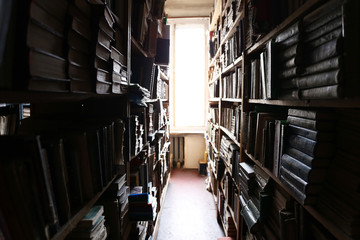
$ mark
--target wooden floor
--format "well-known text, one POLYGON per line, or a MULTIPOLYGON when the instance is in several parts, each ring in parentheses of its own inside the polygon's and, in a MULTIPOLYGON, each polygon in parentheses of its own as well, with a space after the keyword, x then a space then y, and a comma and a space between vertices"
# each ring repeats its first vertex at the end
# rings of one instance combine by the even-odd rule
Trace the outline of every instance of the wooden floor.
POLYGON ((180 169, 177 168, 172 171, 165 201, 160 218, 160 226, 156 240, 211 240, 215 240, 219 237, 223 237, 224 235, 223 231, 216 219, 216 208, 214 200, 210 192, 206 191, 205 176, 199 175, 198 170, 180 169))

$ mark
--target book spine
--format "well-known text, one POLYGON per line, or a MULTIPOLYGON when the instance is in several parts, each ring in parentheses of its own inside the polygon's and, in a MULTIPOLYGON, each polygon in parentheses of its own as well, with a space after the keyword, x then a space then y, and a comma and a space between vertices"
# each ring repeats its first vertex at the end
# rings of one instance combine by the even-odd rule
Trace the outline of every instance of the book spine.
POLYGON ((315 64, 310 65, 304 68, 304 74, 306 75, 320 72, 327 71, 335 69, 340 69, 342 61, 342 57, 338 56, 336 57, 319 62, 315 64))
POLYGON ((331 11, 325 10, 329 13, 322 13, 322 15, 319 15, 318 11, 324 11, 325 9, 325 5, 324 4, 324 9, 321 9, 314 11, 308 15, 304 17, 303 21, 304 25, 303 29, 305 33, 308 33, 317 30, 322 27, 328 23, 341 16, 342 14, 341 8, 336 8, 335 10, 331 11))
POLYGON ((320 45, 324 44, 329 41, 342 37, 342 30, 341 26, 337 26, 339 27, 335 29, 330 32, 324 34, 316 38, 313 37, 315 36, 308 36, 308 41, 304 44, 306 47, 306 49, 313 49, 320 46, 320 45))
POLYGON ((288 90, 282 90, 279 96, 279 99, 284 100, 296 100, 300 99, 300 90, 298 89, 290 89, 288 90))
POLYGON ((301 21, 297 21, 297 22, 286 29, 279 34, 278 35, 276 38, 276 42, 282 42, 295 35, 299 33, 301 28, 301 21))
POLYGON ((301 38, 300 34, 299 33, 281 42, 277 42, 277 47, 282 50, 290 47, 300 42, 301 38))
POLYGON ((334 57, 340 55, 342 52, 342 38, 338 38, 332 40, 309 51, 306 52, 308 52, 308 56, 307 57, 308 61, 306 61, 310 64, 316 63, 326 59, 334 57))
POLYGON ((278 51, 278 59, 280 62, 285 61, 295 56, 299 53, 300 53, 302 49, 302 45, 298 44, 294 45, 293 46, 281 51, 278 51))
POLYGON ((305 205, 315 204, 316 202, 316 197, 312 196, 308 196, 303 193, 296 188, 288 179, 283 176, 280 176, 280 179, 285 186, 291 191, 300 202, 301 203, 305 205))
POLYGON ((293 173, 297 176, 304 180, 306 182, 308 182, 309 178, 309 174, 312 169, 299 161, 296 159, 285 153, 285 154, 282 155, 281 161, 281 165, 280 169, 283 168, 284 168, 293 173))
POLYGON ((303 118, 302 117, 298 117, 289 115, 287 118, 288 123, 291 124, 298 126, 299 126, 313 130, 316 130, 316 120, 303 118))
POLYGON ((339 85, 333 85, 329 86, 325 86, 307 89, 301 89, 299 93, 300 99, 308 100, 309 99, 339 99, 343 97, 343 88, 339 85))
MULTIPOLYGON (((300 72, 300 68, 296 66, 294 67, 292 67, 279 72, 278 77, 278 78, 282 80, 285 79, 291 78, 297 76, 300 72)), ((296 83, 298 82, 298 79, 294 79, 296 83)), ((297 87, 298 84, 296 84, 297 87)))
POLYGON ((341 70, 338 69, 333 71, 310 75, 298 78, 297 81, 298 88, 303 89, 332 85, 341 83, 343 80, 342 74, 341 70))

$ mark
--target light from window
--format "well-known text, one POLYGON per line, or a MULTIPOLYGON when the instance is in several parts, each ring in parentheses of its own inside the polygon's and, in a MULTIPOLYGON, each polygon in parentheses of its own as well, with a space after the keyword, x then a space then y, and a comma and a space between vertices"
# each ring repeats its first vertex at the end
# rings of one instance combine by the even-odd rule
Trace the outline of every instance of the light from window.
POLYGON ((174 111, 175 119, 174 123, 175 127, 191 127, 204 126, 205 91, 204 87, 205 75, 205 32, 204 25, 184 24, 182 25, 175 25, 175 41, 174 45, 175 49, 175 76, 174 111))

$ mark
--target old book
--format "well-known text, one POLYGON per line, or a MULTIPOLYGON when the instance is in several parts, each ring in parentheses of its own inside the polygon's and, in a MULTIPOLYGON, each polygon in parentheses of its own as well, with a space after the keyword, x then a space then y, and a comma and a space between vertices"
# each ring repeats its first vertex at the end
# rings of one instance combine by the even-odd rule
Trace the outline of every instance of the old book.
POLYGON ((344 94, 344 90, 341 86, 336 84, 336 85, 318 87, 314 88, 305 89, 301 89, 299 93, 300 99, 305 99, 303 100, 312 99, 339 99, 343 98, 344 94))
POLYGON ((70 92, 79 93, 87 93, 94 92, 94 84, 90 81, 88 79, 84 80, 78 79, 71 79, 70 86, 70 92))
POLYGON ((104 59, 104 60, 109 61, 110 59, 111 53, 111 49, 108 48, 101 43, 99 41, 96 45, 95 50, 96 57, 97 56, 104 59))
POLYGON ((292 46, 299 43, 302 39, 301 35, 302 34, 298 33, 297 34, 281 42, 277 42, 279 41, 275 40, 276 41, 276 45, 277 49, 282 50, 283 50, 292 46))
POLYGON ((299 34, 302 29, 302 23, 301 21, 297 21, 292 25, 288 27, 276 36, 276 42, 283 42, 288 39, 294 36, 299 34))
POLYGON ((305 43, 306 49, 310 50, 320 46, 334 39, 340 38, 343 36, 342 27, 341 29, 342 22, 341 18, 339 18, 339 19, 337 22, 339 23, 334 26, 331 27, 338 27, 326 33, 327 29, 319 32, 326 32, 322 35, 318 36, 318 31, 316 31, 316 34, 308 35, 306 39, 308 41, 305 43))
POLYGON ((70 47, 68 51, 68 60, 70 64, 75 65, 79 67, 86 68, 90 68, 90 57, 89 55, 74 48, 70 47))
POLYGON ((65 43, 64 45, 65 40, 63 37, 56 34, 46 29, 39 24, 33 21, 29 20, 27 37, 27 46, 31 48, 37 49, 57 56, 62 58, 66 58, 65 43))
POLYGON ((335 119, 335 115, 333 112, 324 110, 305 109, 301 109, 289 108, 288 110, 288 114, 289 116, 293 116, 303 118, 317 120, 333 120, 335 119))
POLYGON ((296 82, 297 82, 297 84, 298 88, 303 89, 313 88, 317 87, 333 85, 337 84, 341 84, 343 81, 342 71, 339 69, 335 70, 329 71, 326 72, 299 77, 296 82))
POLYGON ((30 50, 29 53, 29 71, 31 76, 41 77, 45 78, 62 79, 67 79, 66 68, 66 60, 57 56, 47 54, 47 53, 34 50, 30 50))
POLYGON ((251 89, 250 94, 250 98, 257 99, 259 99, 260 79, 260 64, 259 59, 253 59, 251 62, 251 84, 250 82, 251 89))
POLYGON ((296 88, 291 88, 293 89, 282 89, 278 97, 279 99, 286 100, 299 100, 300 98, 300 90, 296 88))
POLYGON ((112 92, 112 84, 108 82, 97 81, 96 84, 95 89, 96 93, 101 94, 108 94, 112 92))
POLYGON ((266 52, 261 52, 260 57, 260 86, 259 86, 261 90, 260 94, 260 98, 263 99, 267 99, 267 86, 266 70, 267 68, 266 63, 266 52))
POLYGON ((300 117, 294 116, 289 115, 287 118, 288 123, 294 125, 306 128, 311 130, 322 131, 328 131, 332 130, 335 125, 335 123, 334 121, 322 120, 317 120, 300 117))
POLYGON ((293 57, 297 57, 295 56, 302 52, 303 47, 302 44, 299 43, 292 46, 283 50, 281 50, 277 51, 277 56, 279 61, 282 62, 287 60, 293 57))
POLYGON ((75 65, 70 63, 69 65, 68 63, 68 72, 69 76, 71 79, 84 80, 91 81, 91 70, 88 68, 75 65))
POLYGON ((70 26, 72 30, 73 30, 83 37, 89 41, 91 41, 92 37, 92 34, 90 26, 87 26, 86 22, 85 24, 81 22, 80 21, 80 20, 73 16, 71 16, 70 22, 70 26))
POLYGON ((67 1, 54 1, 38 0, 33 1, 54 16, 60 21, 64 21, 66 18, 68 3, 67 1))
POLYGON ((303 136, 304 137, 308 138, 315 141, 333 141, 335 138, 335 136, 333 132, 329 131, 319 131, 313 130, 299 126, 289 124, 288 129, 289 129, 289 133, 303 136))
POLYGON ((91 227, 95 225, 95 224, 102 215, 103 215, 104 211, 104 207, 101 205, 94 205, 90 210, 80 221, 77 226, 82 227, 91 227))
POLYGON ((339 56, 329 59, 327 59, 323 61, 310 65, 306 66, 304 69, 304 74, 307 75, 315 73, 323 72, 341 68, 343 60, 341 56, 339 56))
POLYGON ((272 170, 273 174, 277 177, 279 172, 280 159, 281 159, 283 148, 283 139, 284 135, 282 132, 284 129, 281 127, 287 122, 284 120, 278 120, 276 119, 274 123, 275 123, 274 136, 274 142, 273 159, 273 163, 272 170))
POLYGON ((308 205, 313 205, 316 203, 317 199, 317 197, 312 195, 307 195, 298 190, 290 181, 283 176, 281 174, 280 179, 282 182, 289 190, 301 204, 308 205))
POLYGON ((314 195, 318 194, 322 188, 322 186, 321 184, 317 184, 309 183, 305 181, 301 178, 292 172, 283 167, 281 167, 280 170, 280 175, 283 176, 300 191, 305 194, 309 194, 314 195))
POLYGON ((99 29, 97 33, 97 41, 103 45, 107 48, 110 49, 111 45, 111 44, 114 40, 114 38, 108 35, 103 30, 99 29))
POLYGON ((289 134, 287 137, 288 145, 297 149, 311 156, 315 157, 324 158, 331 157, 333 153, 333 149, 334 143, 330 142, 315 141, 305 137, 298 135, 289 134))
POLYGON ((86 54, 89 54, 91 48, 90 45, 90 40, 87 39, 82 36, 77 32, 72 29, 68 30, 67 41, 70 47, 82 52, 86 54))
POLYGON ((52 79, 40 77, 31 77, 29 80, 27 87, 28 90, 35 91, 55 92, 69 92, 70 84, 70 79, 52 79))
POLYGON ((277 78, 274 76, 276 71, 276 57, 275 59, 276 51, 276 46, 274 42, 272 41, 268 41, 266 45, 266 57, 265 61, 266 71, 266 99, 276 99, 278 94, 277 89, 278 88, 277 83, 277 78))
POLYGON ((297 232, 296 231, 296 220, 294 212, 287 210, 280 210, 278 214, 279 214, 280 224, 280 238, 281 240, 290 239, 296 239, 297 232))
POLYGON ((315 48, 310 51, 306 51, 308 53, 306 57, 308 65, 309 64, 311 64, 319 62, 324 60, 330 58, 341 55, 343 47, 342 46, 342 38, 336 38, 315 48))
MULTIPOLYGON (((292 78, 294 78, 298 76, 301 72, 301 68, 297 66, 296 66, 280 70, 277 76, 281 81, 281 87, 284 88, 291 88, 286 86, 284 87, 283 83, 290 81, 286 79, 288 79, 293 80, 292 78)), ((291 85, 291 87, 297 87, 295 84, 295 86, 291 85)), ((294 79, 294 80, 298 80, 299 79, 294 79)), ((291 60, 294 59, 293 57, 291 60)), ((296 82, 297 84, 297 81, 296 82)))
POLYGON ((304 180, 305 182, 313 184, 314 183, 321 183, 324 179, 326 173, 326 169, 324 168, 316 168, 314 169, 309 167, 298 160, 285 153, 283 155, 281 159, 281 167, 282 167, 293 173, 297 176, 304 180))

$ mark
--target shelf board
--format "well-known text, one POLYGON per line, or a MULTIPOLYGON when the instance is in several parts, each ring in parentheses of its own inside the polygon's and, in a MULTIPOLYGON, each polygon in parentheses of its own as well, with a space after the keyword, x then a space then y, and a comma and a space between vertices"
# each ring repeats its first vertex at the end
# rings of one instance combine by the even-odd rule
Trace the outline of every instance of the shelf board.
POLYGON ((91 98, 104 99, 109 98, 109 99, 122 97, 127 94, 107 94, 85 93, 69 93, 47 92, 25 91, 0 91, 0 102, 13 103, 39 103, 60 102, 79 101, 83 101, 91 98))
POLYGON ((246 55, 252 54, 260 50, 264 47, 266 43, 276 35, 287 27, 294 23, 299 17, 307 13, 308 12, 316 6, 321 3, 325 1, 323 0, 309 0, 304 3, 304 4, 288 17, 280 24, 263 37, 257 42, 248 49, 245 51, 246 55))
POLYGON ((359 108, 360 106, 360 98, 355 98, 357 99, 331 99, 325 100, 327 99, 321 100, 276 100, 254 99, 249 99, 249 103, 258 104, 274 105, 279 106, 305 107, 319 107, 340 108, 359 108))
POLYGON ((222 126, 220 126, 220 128, 233 142, 239 147, 241 147, 241 145, 235 138, 235 137, 229 130, 222 126))
MULTIPOLYGON (((306 205, 300 204, 318 221, 332 234, 338 239, 351 239, 337 226, 333 223, 328 220, 312 207, 308 205, 306 205)), ((290 191, 286 188, 279 178, 274 175, 270 170, 266 168, 257 160, 250 154, 247 153, 247 151, 244 151, 247 156, 257 165, 263 169, 274 181, 293 197, 296 201, 300 203, 299 199, 290 191)))
POLYGON ((221 47, 219 47, 213 58, 211 60, 209 66, 214 66, 216 59, 219 58, 221 50, 221 47))
POLYGON ((115 179, 118 176, 115 176, 103 189, 102 191, 98 193, 80 210, 63 226, 61 228, 58 232, 50 239, 55 240, 65 239, 68 234, 74 229, 79 221, 88 213, 91 208, 102 195, 115 179))
POLYGON ((240 103, 242 102, 242 99, 240 98, 221 98, 221 101, 225 102, 229 102, 240 103))
POLYGON ((218 103, 220 100, 220 98, 210 98, 208 101, 211 103, 218 103))

